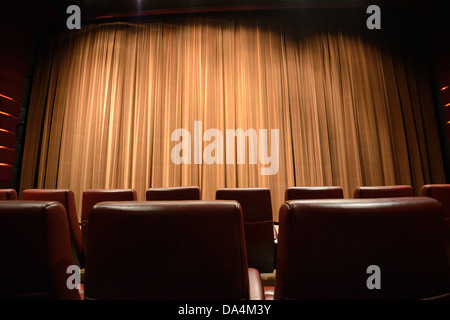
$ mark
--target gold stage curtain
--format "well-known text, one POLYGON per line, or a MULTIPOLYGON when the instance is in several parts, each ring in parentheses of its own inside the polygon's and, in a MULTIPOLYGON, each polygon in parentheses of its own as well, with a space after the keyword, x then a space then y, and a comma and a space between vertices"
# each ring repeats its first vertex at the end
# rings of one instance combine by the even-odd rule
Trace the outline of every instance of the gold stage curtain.
POLYGON ((216 189, 226 187, 268 187, 271 191, 275 222, 287 186, 343 186, 345 197, 352 197, 355 188, 364 185, 412 184, 417 192, 424 183, 443 183, 445 178, 431 91, 425 64, 411 56, 396 40, 388 39, 385 32, 367 30, 364 19, 358 28, 332 15, 317 18, 289 15, 206 16, 161 18, 138 24, 126 23, 91 24, 79 30, 68 31, 44 38, 37 55, 29 111, 20 188, 69 188, 75 192, 79 216, 83 190, 94 188, 135 188, 139 199, 144 201, 146 188, 195 185, 201 188, 202 199, 214 199, 216 189), (247 138, 245 164, 236 164, 238 151, 225 148, 226 129, 255 129, 258 146, 255 160, 250 159, 251 139, 247 138), (174 164, 171 157, 173 148, 182 140, 171 141, 175 129, 186 129, 191 134, 190 163, 174 164), (274 175, 261 175, 261 169, 268 168, 260 152, 261 133, 258 129, 267 129, 268 156, 276 157, 271 152, 272 143, 277 143, 279 151, 279 169, 274 175), (223 143, 216 137, 195 147, 196 130, 202 134, 212 127, 223 134, 223 143), (217 148, 213 154, 224 163, 205 163, 201 151, 214 141, 217 148), (279 130, 279 142, 270 136, 274 129, 279 130))

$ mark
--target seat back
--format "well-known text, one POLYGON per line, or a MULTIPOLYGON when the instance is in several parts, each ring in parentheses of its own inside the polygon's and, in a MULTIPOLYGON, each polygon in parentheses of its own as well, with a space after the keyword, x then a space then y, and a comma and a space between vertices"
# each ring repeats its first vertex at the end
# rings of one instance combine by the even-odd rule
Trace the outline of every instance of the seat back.
POLYGON ((0 299, 71 299, 80 300, 79 290, 67 288, 66 282, 69 275, 66 273, 68 266, 73 264, 70 245, 70 238, 67 218, 64 207, 56 202, 22 201, 1 201, 0 206, 0 243, 2 259, 0 266, 0 273, 2 277, 0 284, 0 299))
POLYGON ((78 219, 73 190, 64 189, 28 189, 23 191, 22 196, 22 200, 52 201, 58 201, 63 205, 66 211, 68 220, 71 237, 72 248, 74 252, 73 257, 75 263, 82 267, 84 266, 84 261, 85 259, 83 251, 80 225, 78 219))
POLYGON ((414 196, 414 192, 412 186, 408 185, 394 185, 390 186, 363 186, 355 189, 354 194, 354 198, 381 198, 402 197, 410 197, 414 196))
POLYGON ((249 285, 242 216, 239 204, 233 201, 134 201, 132 202, 104 202, 96 205, 89 217, 88 231, 87 262, 85 273, 85 298, 93 299, 249 299, 249 285))
POLYGON ((153 188, 147 189, 146 194, 146 200, 151 201, 177 200, 200 200, 200 188, 196 186, 189 186, 185 187, 177 187, 157 188, 153 188))
POLYGON ((268 188, 225 188, 216 190, 216 200, 234 200, 239 202, 242 208, 243 216, 245 227, 245 236, 247 249, 248 263, 249 267, 256 268, 262 273, 269 273, 274 271, 275 254, 274 235, 271 198, 270 191, 268 188))
POLYGON ((441 203, 443 208, 444 225, 446 238, 447 247, 449 259, 448 264, 450 267, 450 184, 429 184, 425 185, 421 188, 420 195, 424 197, 430 197, 435 199, 441 203))
POLYGON ((83 250, 86 251, 86 245, 88 218, 95 204, 106 201, 137 201, 137 192, 133 189, 90 189, 83 192, 82 204, 81 225, 82 240, 83 246, 83 250))
POLYGON ((420 191, 420 195, 424 197, 429 197, 433 198, 437 200, 442 204, 443 208, 443 214, 444 218, 450 219, 450 184, 429 184, 422 186, 420 191))
POLYGON ((17 193, 15 189, 0 189, 0 200, 18 200, 17 193))
POLYGON ((286 189, 285 194, 285 201, 292 200, 296 200, 319 199, 335 199, 344 198, 342 188, 339 186, 326 186, 322 187, 290 187, 286 189))
POLYGON ((405 198, 317 200, 289 201, 280 207, 280 232, 278 245, 277 272, 275 291, 275 299, 421 299, 449 292, 450 284, 447 263, 447 258, 442 225, 442 207, 435 199, 419 197, 415 198, 405 198), (377 276, 370 266, 379 266, 379 272, 377 276), (380 290, 370 286, 376 284, 379 275, 380 290))

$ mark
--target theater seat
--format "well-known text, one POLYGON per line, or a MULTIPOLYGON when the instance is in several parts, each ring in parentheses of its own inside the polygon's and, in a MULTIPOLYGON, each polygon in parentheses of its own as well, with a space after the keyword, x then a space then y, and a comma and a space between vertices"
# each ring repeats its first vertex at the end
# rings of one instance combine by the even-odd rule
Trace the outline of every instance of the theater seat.
POLYGON ((272 213, 272 208, 270 190, 267 188, 225 188, 216 190, 216 200, 235 200, 239 202, 242 207, 245 230, 245 234, 249 267, 255 268, 262 273, 270 273, 274 271, 275 257, 275 234, 272 213))
POLYGON ((63 189, 28 189, 23 191, 22 196, 22 200, 54 201, 60 202, 64 207, 66 211, 68 219, 73 254, 73 259, 75 263, 82 268, 84 267, 85 259, 82 245, 81 230, 77 214, 73 190, 63 189))
POLYGON ((442 204, 443 208, 443 214, 444 218, 450 219, 450 184, 429 184, 422 186, 420 193, 421 196, 425 197, 429 197, 433 198, 437 200, 442 204))
POLYGON ((449 259, 448 263, 450 267, 450 184, 427 184, 422 187, 420 192, 421 196, 434 198, 442 204, 443 209, 444 229, 445 227, 446 240, 448 252, 449 259))
POLYGON ((424 299, 444 295, 449 298, 450 284, 442 223, 442 207, 436 200, 424 197, 406 198, 317 200, 289 201, 280 207, 280 233, 278 246, 277 269, 275 288, 275 299, 424 299), (374 268, 369 266, 379 267, 379 274, 374 268))
POLYGON ((408 185, 394 185, 390 186, 363 186, 355 189, 354 194, 354 198, 381 198, 402 197, 410 197, 414 196, 414 192, 412 186, 408 185))
POLYGON ((107 201, 137 201, 137 192, 133 189, 91 189, 83 191, 82 205, 81 226, 82 240, 84 253, 86 250, 86 243, 88 219, 89 216, 92 211, 94 205, 100 202, 107 201))
POLYGON ((186 187, 175 187, 157 188, 153 188, 147 189, 146 194, 146 200, 150 201, 171 200, 200 200, 200 188, 196 186, 190 186, 186 187))
POLYGON ((85 299, 140 299, 198 300, 217 299, 221 300, 238 299, 263 299, 261 279, 257 270, 249 269, 247 265, 242 214, 239 204, 234 201, 135 201, 131 202, 104 202, 96 205, 89 217, 87 245, 87 263, 85 271, 85 299))
POLYGON ((0 284, 0 299, 67 299, 80 300, 78 289, 69 289, 66 284, 68 278, 67 267, 73 264, 70 245, 70 237, 66 212, 63 206, 56 202, 18 201, 0 201, 0 246, 1 254, 0 273, 2 277, 0 284))
POLYGON ((286 189, 285 194, 285 201, 292 200, 298 200, 321 199, 335 199, 344 198, 342 188, 339 186, 326 186, 322 187, 290 187, 286 189))
POLYGON ((18 200, 17 194, 16 190, 12 189, 0 189, 0 201, 3 200, 18 200))

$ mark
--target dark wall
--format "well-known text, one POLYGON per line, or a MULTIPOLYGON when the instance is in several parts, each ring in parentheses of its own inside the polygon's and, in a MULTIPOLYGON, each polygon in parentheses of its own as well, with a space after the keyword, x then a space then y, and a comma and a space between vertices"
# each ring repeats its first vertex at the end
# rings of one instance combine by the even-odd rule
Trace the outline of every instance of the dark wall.
POLYGON ((21 138, 21 126, 20 126, 22 109, 27 103, 27 88, 30 76, 30 63, 34 55, 33 50, 39 36, 45 29, 56 21, 54 14, 40 1, 29 0, 14 3, 10 2, 0 4, 0 188, 7 188, 12 187, 12 180, 14 172, 14 163, 16 154, 17 144, 21 138))

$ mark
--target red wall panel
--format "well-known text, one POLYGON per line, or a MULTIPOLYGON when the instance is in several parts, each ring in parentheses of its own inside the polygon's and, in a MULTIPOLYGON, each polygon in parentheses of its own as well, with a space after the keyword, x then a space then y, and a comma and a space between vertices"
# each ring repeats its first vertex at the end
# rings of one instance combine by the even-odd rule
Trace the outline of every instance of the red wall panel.
POLYGON ((7 130, 12 132, 17 133, 17 129, 16 124, 18 122, 18 118, 8 114, 4 113, 0 111, 0 129, 2 129, 7 130))
POLYGON ((0 146, 2 146, 14 149, 16 145, 16 134, 12 132, 4 131, 1 128, 0 131, 0 146))
POLYGON ((15 154, 15 150, 11 148, 7 148, 2 146, 0 146, 0 163, 9 164, 13 165, 14 161, 15 154))
POLYGON ((11 180, 13 171, 13 166, 11 165, 6 165, 0 164, 0 181, 11 180))
POLYGON ((11 116, 19 117, 20 113, 20 109, 21 105, 20 103, 16 101, 10 100, 1 96, 0 97, 0 111, 7 113, 13 115, 11 116))

